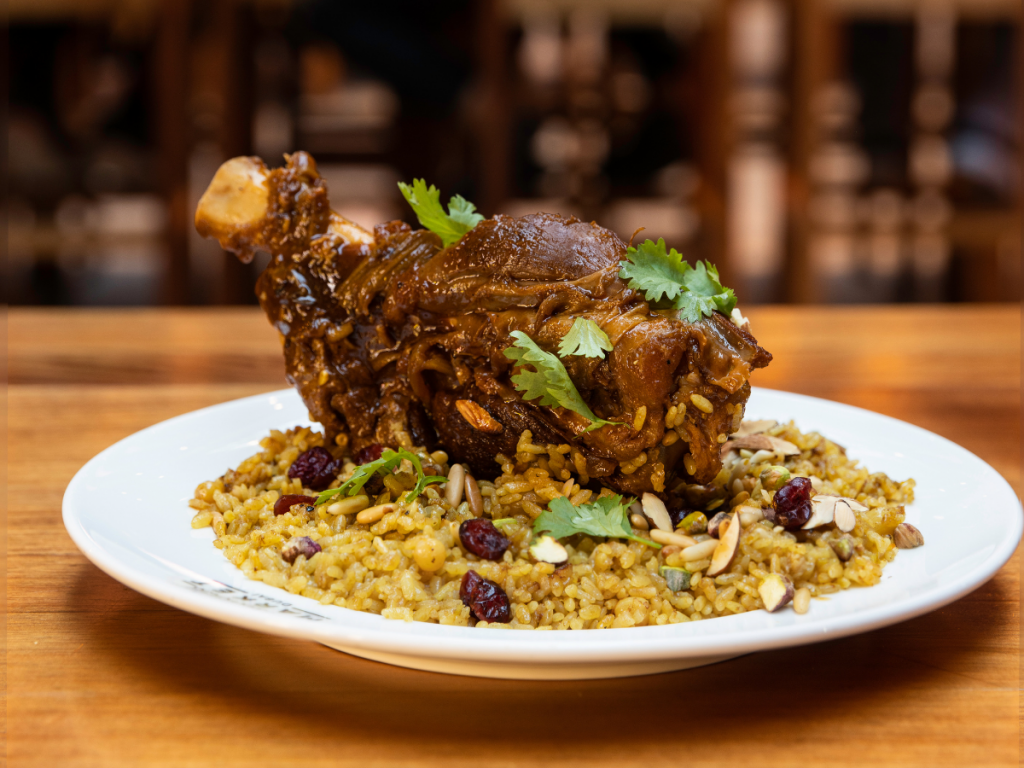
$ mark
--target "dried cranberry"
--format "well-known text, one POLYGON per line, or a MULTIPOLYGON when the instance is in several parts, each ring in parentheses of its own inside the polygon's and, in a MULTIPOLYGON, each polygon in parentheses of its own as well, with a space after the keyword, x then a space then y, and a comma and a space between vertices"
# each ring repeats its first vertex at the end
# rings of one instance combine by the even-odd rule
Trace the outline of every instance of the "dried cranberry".
POLYGON ((666 506, 673 528, 676 528, 683 519, 694 510, 688 509, 676 500, 671 500, 666 506))
POLYGON ((312 511, 316 500, 314 497, 302 495, 290 494, 281 497, 274 505, 274 515, 278 516, 289 512, 293 505, 307 505, 308 511, 312 511))
POLYGON ((282 558, 288 563, 292 563, 297 559, 299 555, 304 555, 307 560, 311 558, 317 553, 322 551, 321 546, 308 537, 300 537, 291 539, 282 546, 281 553, 282 558))
POLYGON ((342 464, 338 461, 325 449, 318 446, 309 449, 299 455, 288 471, 288 478, 299 479, 304 486, 319 491, 326 489, 336 477, 342 468, 342 464))
POLYGON ((478 620, 494 623, 510 623, 512 616, 509 598, 498 583, 482 577, 474 571, 467 571, 462 580, 460 587, 460 597, 478 620))
POLYGON ((810 501, 813 489, 810 479, 797 477, 792 479, 774 493, 773 508, 765 509, 766 517, 770 522, 788 529, 798 528, 806 523, 810 518, 812 510, 810 501))
POLYGON ((374 443, 363 448, 356 453, 353 459, 354 463, 358 465, 362 465, 380 459, 384 450, 384 446, 378 443, 374 443))
POLYGON ((491 521, 483 518, 477 518, 464 521, 459 527, 459 535, 463 547, 471 553, 481 558, 494 561, 500 560, 511 542, 498 530, 491 521))

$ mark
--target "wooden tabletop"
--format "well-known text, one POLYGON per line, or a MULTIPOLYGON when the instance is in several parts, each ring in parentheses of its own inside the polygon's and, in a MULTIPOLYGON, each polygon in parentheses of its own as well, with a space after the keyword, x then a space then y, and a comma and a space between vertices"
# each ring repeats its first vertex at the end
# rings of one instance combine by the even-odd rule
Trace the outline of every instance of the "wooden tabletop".
MULTIPOLYGON (((74 473, 95 453, 141 428, 200 407, 285 386, 277 336, 256 310, 15 310, 9 315, 7 658, 8 753, 10 766, 457 766, 549 764, 571 766, 1012 766, 1019 758, 1019 554, 990 582, 951 606, 905 623, 851 638, 748 656, 700 669, 640 678, 578 682, 519 682, 476 679, 405 670, 352 657, 312 643, 259 634, 193 616, 142 596, 105 575, 79 554, 61 523, 61 496, 74 473)), ((910 308, 752 308, 753 331, 776 360, 753 383, 833 399, 907 420, 956 441, 992 464, 1020 491, 1020 310, 1014 306, 910 308)))

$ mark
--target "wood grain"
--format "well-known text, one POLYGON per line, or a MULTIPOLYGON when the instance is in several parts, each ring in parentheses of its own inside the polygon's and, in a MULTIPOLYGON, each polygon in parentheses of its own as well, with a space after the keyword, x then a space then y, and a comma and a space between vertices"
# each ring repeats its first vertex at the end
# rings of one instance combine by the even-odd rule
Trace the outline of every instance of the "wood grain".
MULTIPOLYGON (((59 504, 66 484, 83 463, 107 445, 152 423, 200 407, 284 386, 277 336, 256 310, 60 311, 22 310, 10 314, 7 675, 9 760, 15 766, 356 765, 463 766, 562 765, 811 766, 1016 766, 1019 753, 1019 569, 1017 556, 991 582, 951 606, 903 624, 852 638, 745 657, 702 669, 627 680, 545 683, 477 680, 403 670, 354 658, 313 644, 261 635, 192 616, 147 599, 104 575, 81 556, 62 528, 59 504)), ((840 400, 911 421, 961 443, 991 463, 1019 490, 1020 315, 1016 307, 892 309, 762 309, 750 312, 756 334, 777 359, 754 383, 840 400)))

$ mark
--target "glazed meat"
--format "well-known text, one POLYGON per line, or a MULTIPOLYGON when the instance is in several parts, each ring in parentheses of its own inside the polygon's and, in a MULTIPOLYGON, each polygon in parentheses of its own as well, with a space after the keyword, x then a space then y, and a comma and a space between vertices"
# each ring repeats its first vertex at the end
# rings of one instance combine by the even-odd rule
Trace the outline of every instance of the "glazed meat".
POLYGON ((498 475, 495 455, 515 456, 523 430, 531 431, 533 444, 569 444, 581 474, 627 493, 664 492, 678 481, 709 483, 721 469, 720 446, 740 423, 749 393, 749 375, 772 359, 747 330, 719 312, 692 324, 653 309, 617 275, 627 247, 615 234, 592 223, 547 214, 487 219, 446 249, 437 235, 396 221, 378 226, 371 234, 330 211, 326 188, 311 157, 302 152, 289 156, 286 167, 271 171, 257 158, 234 158, 220 169, 197 208, 196 228, 248 262, 257 248, 269 251, 273 258, 256 285, 260 304, 282 336, 288 377, 330 439, 355 451, 370 445, 443 447, 455 461, 465 462, 480 478, 498 475), (551 353, 579 316, 595 321, 614 344, 605 359, 571 356, 562 360, 580 395, 598 416, 614 423, 588 432, 589 420, 572 411, 526 401, 510 381, 516 364, 503 354, 520 330, 551 353))

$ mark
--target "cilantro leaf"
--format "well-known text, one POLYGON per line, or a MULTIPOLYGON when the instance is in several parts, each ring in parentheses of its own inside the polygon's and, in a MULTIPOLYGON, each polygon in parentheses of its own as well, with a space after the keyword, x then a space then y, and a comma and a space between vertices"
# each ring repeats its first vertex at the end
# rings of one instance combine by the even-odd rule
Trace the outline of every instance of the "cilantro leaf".
POLYGON ((655 242, 647 240, 638 247, 627 248, 626 260, 620 262, 620 277, 627 280, 631 288, 644 292, 646 299, 659 309, 673 308, 679 310, 681 319, 691 323, 696 322, 703 316, 709 316, 716 310, 728 315, 736 305, 735 293, 721 284, 716 266, 698 261, 695 268, 682 260, 682 256, 674 249, 667 250, 663 238, 655 242))
POLYGON ((432 185, 428 187, 423 179, 414 179, 412 186, 399 181, 398 185, 403 195, 414 211, 421 225, 439 235, 446 247, 457 241, 466 233, 471 230, 485 218, 475 211, 475 206, 457 194, 449 201, 449 212, 446 214, 440 202, 440 191, 432 185))
POLYGON ((628 280, 631 288, 645 292, 648 302, 660 302, 663 298, 671 301, 677 298, 682 291, 687 273, 692 269, 688 263, 683 261, 681 254, 674 249, 667 251, 664 239, 659 239, 656 243, 648 239, 637 247, 628 247, 626 256, 627 260, 620 262, 620 277, 628 280))
POLYGON ((557 539, 580 533, 596 536, 627 539, 639 542, 660 549, 660 545, 634 534, 628 522, 628 507, 632 500, 624 503, 621 495, 600 497, 592 503, 575 506, 565 497, 557 497, 549 503, 547 508, 534 522, 534 533, 538 536, 546 533, 557 539))
POLYGON ((589 420, 591 424, 584 432, 588 432, 609 424, 618 424, 597 417, 582 398, 558 357, 541 349, 528 335, 521 331, 512 331, 511 336, 516 340, 514 344, 504 350, 504 355, 522 366, 531 365, 535 370, 522 369, 510 378, 516 389, 523 393, 524 400, 540 400, 539 404, 543 406, 559 406, 575 412, 589 420))
POLYGON ((696 267, 687 273, 684 279, 686 290, 676 301, 676 308, 682 311, 683 319, 692 323, 698 321, 702 315, 709 316, 717 309, 728 316, 738 302, 732 289, 724 287, 719 280, 718 272, 715 266, 698 260, 696 267))
POLYGON ((386 475, 401 465, 402 461, 407 459, 411 462, 417 473, 417 482, 413 489, 403 498, 406 503, 410 503, 420 495, 428 484, 433 483, 446 482, 448 478, 440 476, 426 476, 420 459, 417 455, 401 447, 398 451, 385 449, 380 458, 357 467, 352 476, 337 488, 321 492, 316 500, 315 505, 321 505, 335 495, 344 494, 350 496, 356 495, 375 474, 386 475))
POLYGON ((612 351, 613 346, 609 338, 596 322, 584 317, 578 317, 574 322, 570 330, 563 338, 557 351, 562 358, 572 355, 604 359, 606 351, 612 351))

